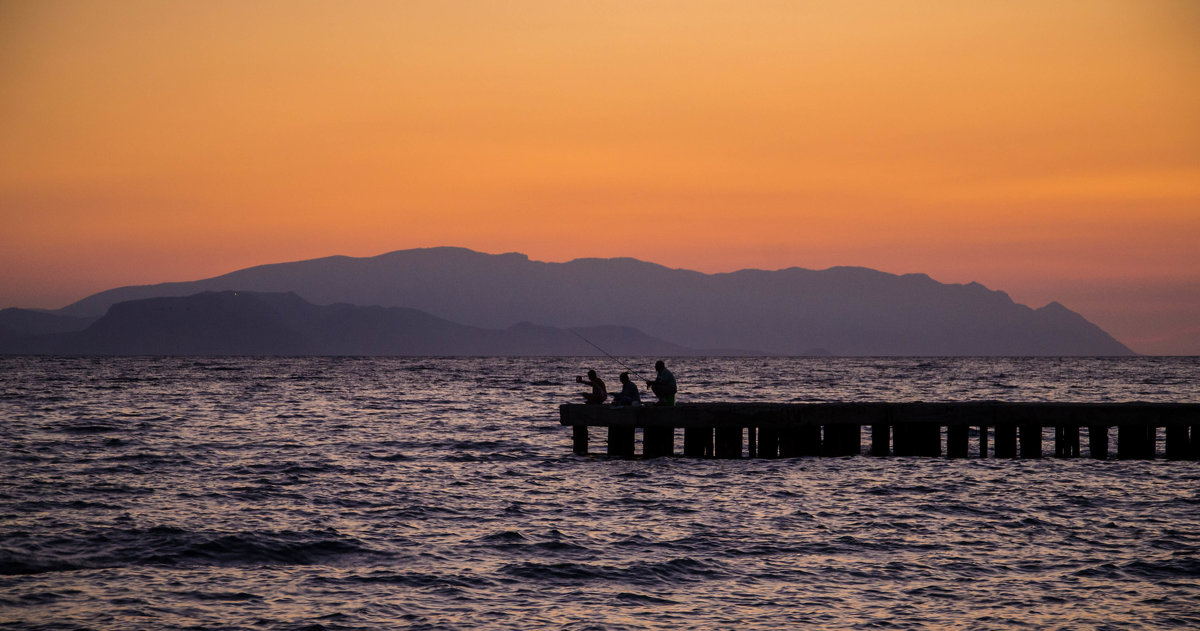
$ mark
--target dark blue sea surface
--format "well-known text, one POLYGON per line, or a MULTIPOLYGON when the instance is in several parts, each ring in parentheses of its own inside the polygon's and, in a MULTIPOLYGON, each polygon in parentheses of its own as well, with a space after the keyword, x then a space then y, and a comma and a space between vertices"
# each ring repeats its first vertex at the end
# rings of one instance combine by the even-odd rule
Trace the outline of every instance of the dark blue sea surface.
MULTIPOLYGON (((607 358, 0 358, 0 628, 43 629, 506 629, 838 628, 843 629, 1200 629, 1200 462, 1065 459, 807 458, 773 460, 617 459, 572 456, 570 430, 558 425, 557 404, 578 400, 574 376, 594 367, 613 385, 622 366, 607 358)), ((671 361, 686 401, 1200 401, 1200 358, 1042 359, 966 359, 682 358, 671 361)), ((654 358, 622 360, 647 377, 654 358)))

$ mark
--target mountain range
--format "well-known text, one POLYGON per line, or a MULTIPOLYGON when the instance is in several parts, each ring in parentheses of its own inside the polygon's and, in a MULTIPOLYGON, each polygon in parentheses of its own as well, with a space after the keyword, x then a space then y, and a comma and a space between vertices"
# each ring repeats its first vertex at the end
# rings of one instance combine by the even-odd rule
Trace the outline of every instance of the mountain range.
POLYGON ((311 304, 295 294, 222 291, 179 297, 150 298, 116 303, 100 319, 81 318, 13 309, 0 310, 0 352, 30 354, 172 355, 285 355, 416 356, 594 355, 599 347, 616 354, 673 356, 722 353, 718 351, 701 352, 652 338, 630 327, 583 327, 571 330, 521 323, 499 330, 457 324, 414 309, 340 304, 321 306, 311 304))
POLYGON ((1130 355, 1129 349, 1078 314, 1055 302, 1035 310, 977 283, 944 285, 922 274, 895 275, 864 268, 750 270, 710 275, 627 258, 540 262, 516 253, 491 255, 460 248, 429 248, 399 251, 364 259, 341 256, 253 267, 203 280, 117 288, 90 296, 54 313, 14 309, 0 311, 0 351, 180 354, 452 354, 481 355, 596 354, 599 349, 616 354, 670 355, 674 354, 1001 355, 1130 355))

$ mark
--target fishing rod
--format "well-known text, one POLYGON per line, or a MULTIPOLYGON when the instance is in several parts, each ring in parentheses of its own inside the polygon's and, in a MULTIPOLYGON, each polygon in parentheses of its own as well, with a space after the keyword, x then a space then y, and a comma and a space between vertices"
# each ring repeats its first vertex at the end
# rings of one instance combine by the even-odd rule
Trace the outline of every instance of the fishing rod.
POLYGON ((643 377, 619 359, 609 353, 605 350, 588 339, 574 329, 569 328, 569 330, 581 339, 604 354, 611 359, 619 364, 640 380, 645 381, 643 377))

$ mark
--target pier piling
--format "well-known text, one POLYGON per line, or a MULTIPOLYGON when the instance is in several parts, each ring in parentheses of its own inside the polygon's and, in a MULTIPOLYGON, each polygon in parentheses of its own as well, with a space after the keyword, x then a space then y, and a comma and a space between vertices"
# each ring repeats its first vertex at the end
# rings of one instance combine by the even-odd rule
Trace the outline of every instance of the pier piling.
POLYGON ((684 430, 684 456, 687 457, 697 458, 710 457, 713 451, 713 427, 686 427, 684 430))
POLYGON ((822 446, 821 427, 817 425, 804 425, 796 428, 794 436, 795 444, 793 450, 793 454, 799 456, 819 456, 822 452, 822 446))
POLYGON ((1153 458, 1156 450, 1156 428, 1152 426, 1149 427, 1125 423, 1118 426, 1118 459, 1138 459, 1153 458))
POLYGON ((761 427, 758 432, 758 451, 759 457, 766 458, 779 458, 779 433, 776 428, 766 427, 761 427))
POLYGON ((1107 426, 1093 424, 1088 426, 1089 442, 1089 453, 1091 458, 1096 459, 1107 459, 1108 455, 1108 430, 1107 426))
POLYGON ((1076 425, 1061 425, 1055 427, 1055 456, 1061 458, 1071 458, 1079 456, 1080 441, 1079 440, 1079 427, 1076 425))
POLYGON ((577 425, 573 427, 573 452, 577 455, 587 455, 588 451, 589 428, 585 425, 577 425))
POLYGON ((1017 444, 1017 430, 1016 426, 1010 423, 996 425, 994 432, 994 454, 996 458, 1015 458, 1017 455, 1016 442, 1017 444))
POLYGON ((1020 427, 1020 457, 1027 459, 1034 459, 1042 457, 1041 449, 1042 447, 1042 429, 1040 425, 1025 424, 1020 427))
POLYGON ((870 455, 880 457, 885 457, 890 455, 890 427, 885 423, 877 423, 872 425, 872 439, 870 455))
POLYGON ((859 455, 861 451, 861 427, 857 425, 828 425, 823 428, 822 448, 821 455, 833 457, 859 455))
POLYGON ((911 436, 909 424, 905 423, 892 424, 892 454, 895 456, 909 456, 914 455, 914 449, 913 445, 914 441, 913 437, 911 436))
POLYGON ((1188 426, 1184 425, 1171 425, 1166 427, 1165 436, 1165 455, 1167 459, 1178 460, 1187 459, 1190 454, 1189 435, 1188 426))
POLYGON ((799 441, 798 432, 795 428, 780 428, 778 436, 778 457, 783 458, 792 458, 801 455, 798 450, 798 445, 799 441))
POLYGON ((674 427, 646 427, 643 431, 643 455, 646 457, 663 457, 673 455, 674 443, 674 427))
POLYGON ((969 426, 960 424, 958 425, 951 425, 947 427, 947 456, 951 458, 967 458, 969 454, 969 426))
POLYGON ((743 431, 741 427, 716 427, 716 435, 715 446, 717 459, 737 459, 742 457, 742 441, 743 431))
POLYGON ((630 458, 634 456, 635 436, 634 426, 617 426, 615 425, 608 428, 608 455, 618 457, 630 458))

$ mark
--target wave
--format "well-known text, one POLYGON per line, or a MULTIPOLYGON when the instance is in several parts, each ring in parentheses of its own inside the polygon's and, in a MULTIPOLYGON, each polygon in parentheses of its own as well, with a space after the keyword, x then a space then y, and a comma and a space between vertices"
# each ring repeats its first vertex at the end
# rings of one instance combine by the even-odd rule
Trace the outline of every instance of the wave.
POLYGON ((704 561, 688 557, 659 562, 637 562, 624 566, 617 566, 587 563, 565 562, 546 563, 530 561, 505 565, 500 570, 501 574, 527 581, 565 583, 599 581, 613 581, 630 584, 652 586, 676 586, 680 584, 715 579, 726 575, 717 562, 704 561))
POLYGON ((29 552, 8 548, 0 549, 0 575, 22 575, 90 569, 138 566, 236 566, 259 565, 276 566, 299 565, 338 565, 387 560, 392 553, 370 548, 354 538, 341 535, 332 530, 229 533, 195 532, 174 527, 153 528, 94 532, 84 540, 56 540, 55 545, 60 551, 29 552))
POLYGON ((1200 558, 1189 555, 1170 559, 1156 561, 1141 559, 1133 561, 1120 567, 1120 570, 1129 575, 1137 578, 1154 581, 1161 581, 1175 579, 1182 579, 1194 584, 1196 577, 1200 576, 1200 558))
POLYGON ((379 569, 364 573, 357 573, 336 577, 322 577, 313 579, 315 584, 327 584, 331 585, 351 583, 400 585, 416 588, 443 588, 447 587, 464 588, 484 588, 494 585, 495 581, 480 575, 457 573, 443 573, 423 571, 401 571, 390 569, 379 569))

